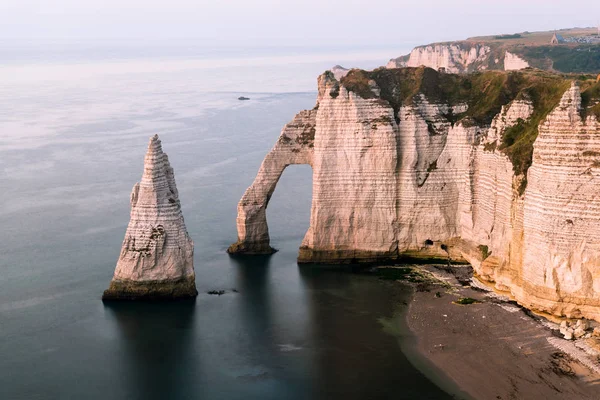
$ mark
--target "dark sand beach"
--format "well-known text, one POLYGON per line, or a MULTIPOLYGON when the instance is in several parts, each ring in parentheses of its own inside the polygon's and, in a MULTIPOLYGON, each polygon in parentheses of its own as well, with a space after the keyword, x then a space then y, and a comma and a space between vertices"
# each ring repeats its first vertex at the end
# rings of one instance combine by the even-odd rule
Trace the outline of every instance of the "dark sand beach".
POLYGON ((492 399, 600 399, 600 375, 593 371, 590 359, 579 360, 556 346, 567 348, 574 343, 559 338, 549 323, 513 303, 501 299, 492 293, 465 285, 465 278, 471 267, 414 267, 418 271, 431 271, 436 279, 423 283, 412 283, 416 290, 406 313, 407 324, 416 337, 416 347, 412 350, 408 349, 409 345, 402 346, 415 365, 437 384, 458 398, 492 399), (480 302, 464 305, 454 303, 461 298, 471 298, 480 302), (417 352, 423 359, 411 351, 417 352))

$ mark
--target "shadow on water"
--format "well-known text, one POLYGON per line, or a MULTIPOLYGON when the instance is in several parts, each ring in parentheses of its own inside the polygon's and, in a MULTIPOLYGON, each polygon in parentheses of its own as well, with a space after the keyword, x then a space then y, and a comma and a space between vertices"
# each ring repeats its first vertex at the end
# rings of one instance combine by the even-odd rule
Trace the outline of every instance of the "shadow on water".
POLYGON ((389 283, 380 281, 374 277, 352 273, 352 267, 345 270, 323 270, 319 266, 303 265, 299 267, 301 278, 307 291, 311 291, 310 304, 312 335, 319 350, 315 355, 316 380, 313 399, 450 399, 450 396, 435 386, 417 370, 409 367, 409 362, 398 345, 397 338, 384 332, 382 321, 397 315, 398 309, 405 306, 410 297, 410 291, 389 283))
POLYGON ((123 379, 131 385, 127 390, 130 399, 152 399, 185 398, 189 393, 189 388, 194 386, 194 379, 199 373, 193 349, 195 300, 170 303, 148 302, 139 303, 129 302, 110 302, 104 304, 105 310, 115 320, 122 350, 121 365, 117 366, 129 379, 123 379))
POLYGON ((239 303, 241 316, 248 335, 254 344, 260 346, 262 352, 273 352, 273 346, 272 342, 267 334, 273 323, 272 318, 272 308, 270 274, 271 255, 257 255, 249 257, 230 257, 236 268, 236 288, 244 295, 244 300, 239 303))
MULTIPOLYGON (((265 354, 270 354, 274 353, 273 344, 268 334, 273 324, 270 275, 271 255, 257 255, 248 257, 238 257, 232 256, 231 259, 236 271, 236 287, 243 295, 243 301, 239 302, 240 313, 246 333, 253 344, 258 347, 260 353, 265 354)), ((265 371, 258 371, 257 374, 265 376, 265 371)), ((266 356, 263 361, 267 361, 272 358, 266 356)))

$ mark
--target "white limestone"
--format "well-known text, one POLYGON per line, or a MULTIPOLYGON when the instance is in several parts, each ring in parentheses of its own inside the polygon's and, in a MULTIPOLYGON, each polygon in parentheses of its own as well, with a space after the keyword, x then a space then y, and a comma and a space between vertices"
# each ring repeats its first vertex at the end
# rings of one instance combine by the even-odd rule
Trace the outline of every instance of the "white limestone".
POLYGON ((482 63, 486 60, 491 50, 489 46, 481 44, 464 45, 452 43, 446 44, 437 44, 417 47, 412 50, 407 60, 396 59, 390 60, 387 65, 388 68, 413 67, 426 66, 437 70, 443 68, 449 73, 458 73, 470 71, 475 67, 477 69, 484 69, 485 67, 482 63))
POLYGON ((110 288, 104 294, 104 299, 167 298, 196 296, 195 275, 193 265, 193 243, 187 232, 182 213, 173 171, 167 156, 163 151, 159 138, 156 134, 150 140, 144 162, 144 171, 141 182, 135 185, 131 194, 131 211, 130 220, 110 288))
POLYGON ((505 53, 504 66, 504 70, 508 71, 513 70, 518 70, 527 68, 530 66, 528 62, 520 57, 507 51, 505 53))
POLYGON ((362 99, 342 86, 335 98, 330 95, 336 84, 331 82, 324 82, 324 94, 320 97, 316 117, 316 126, 313 161, 313 197, 310 227, 303 241, 299 260, 328 262, 343 258, 349 260, 363 258, 362 251, 369 251, 369 258, 379 254, 387 256, 395 250, 394 238, 396 213, 395 206, 397 195, 395 184, 395 168, 397 164, 397 127, 392 109, 377 99, 362 99))

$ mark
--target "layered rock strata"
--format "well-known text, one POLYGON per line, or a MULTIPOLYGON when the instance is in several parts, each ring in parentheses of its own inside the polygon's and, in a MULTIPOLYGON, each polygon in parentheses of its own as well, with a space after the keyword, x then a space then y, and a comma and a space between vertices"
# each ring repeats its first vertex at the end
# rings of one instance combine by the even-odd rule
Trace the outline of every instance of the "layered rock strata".
POLYGON ((483 65, 491 51, 489 46, 482 44, 475 44, 470 46, 466 46, 461 44, 448 43, 446 44, 436 44, 418 47, 414 48, 408 56, 390 60, 387 65, 388 68, 413 67, 426 66, 437 70, 441 68, 450 73, 459 73, 471 71, 483 65))
POLYGON ((316 122, 316 110, 307 110, 299 113, 290 123, 286 125, 273 149, 267 154, 260 167, 257 177, 251 186, 247 189, 238 205, 237 223, 238 235, 238 241, 230 246, 227 251, 231 254, 270 254, 277 251, 271 247, 266 216, 266 210, 271 196, 285 168, 291 164, 305 164, 312 165, 316 122))
POLYGON ((523 58, 504 49, 497 49, 483 43, 456 42, 452 43, 435 44, 416 47, 408 55, 392 59, 387 64, 387 68, 417 67, 422 66, 444 71, 450 73, 464 73, 488 70, 503 70, 507 71, 524 69, 530 67, 529 63, 523 58))
POLYGON ((578 85, 558 76, 535 72, 489 73, 463 78, 421 69, 351 72, 339 81, 330 73, 320 76, 317 107, 301 113, 284 129, 273 150, 265 158, 258 175, 238 205, 238 242, 230 248, 230 252, 263 253, 270 251, 265 209, 281 173, 287 165, 305 163, 313 167, 313 195, 310 224, 299 251, 299 262, 342 263, 396 261, 406 257, 471 262, 479 278, 493 283, 499 290, 509 291, 520 303, 537 310, 565 316, 600 319, 600 204, 597 198, 600 191, 600 123, 593 109, 600 101, 591 97, 600 90, 594 78, 580 82, 587 89, 583 96, 578 85))
POLYGON ((131 214, 121 251, 110 287, 103 294, 103 300, 169 299, 188 298, 197 296, 193 263, 193 243, 187 232, 182 213, 173 171, 167 155, 163 152, 160 139, 155 135, 150 140, 144 162, 144 171, 141 182, 135 185, 131 194, 131 214))

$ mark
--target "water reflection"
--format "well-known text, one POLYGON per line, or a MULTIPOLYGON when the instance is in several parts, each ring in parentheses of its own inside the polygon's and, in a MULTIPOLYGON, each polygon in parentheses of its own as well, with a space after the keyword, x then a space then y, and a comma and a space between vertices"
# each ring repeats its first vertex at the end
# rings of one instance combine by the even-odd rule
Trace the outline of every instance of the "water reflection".
POLYGON ((396 337, 384 333, 379 319, 392 317, 407 300, 410 292, 400 290, 392 284, 381 282, 369 276, 357 275, 349 270, 345 273, 338 270, 323 270, 323 266, 300 266, 300 274, 306 289, 312 293, 310 303, 312 335, 317 346, 314 363, 316 382, 312 398, 319 399, 341 398, 346 399, 445 399, 450 397, 434 386, 419 372, 412 367, 400 350, 396 337))
POLYGON ((151 399, 186 398, 194 384, 194 376, 201 374, 193 354, 195 300, 170 303, 139 303, 115 302, 105 303, 105 310, 114 318, 118 331, 123 365, 114 366, 121 369, 127 378, 123 379, 130 386, 125 389, 129 395, 123 397, 134 399, 151 399))
MULTIPOLYGON (((274 346, 270 332, 273 326, 272 316, 271 285, 269 281, 271 255, 262 256, 258 255, 251 257, 230 257, 236 268, 236 288, 244 297, 238 303, 245 333, 256 348, 258 354, 265 354, 274 353, 274 346)), ((261 371, 261 376, 265 377, 266 371, 261 371)), ((270 360, 269 356, 262 361, 270 360)))

